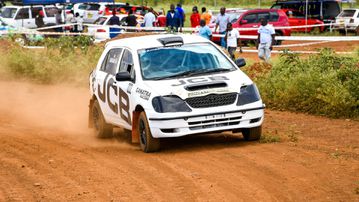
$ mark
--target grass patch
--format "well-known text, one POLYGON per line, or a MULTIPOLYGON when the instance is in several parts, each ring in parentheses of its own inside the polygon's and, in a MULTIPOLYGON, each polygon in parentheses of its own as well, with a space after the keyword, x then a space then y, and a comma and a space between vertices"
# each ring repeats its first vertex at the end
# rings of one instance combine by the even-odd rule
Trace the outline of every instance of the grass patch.
POLYGON ((306 58, 300 58, 298 54, 294 54, 286 53, 281 55, 279 61, 272 66, 270 71, 264 71, 264 67, 260 67, 261 71, 255 79, 261 93, 263 99, 267 106, 274 109, 305 112, 312 114, 323 115, 336 118, 343 117, 359 119, 359 59, 357 55, 347 56, 343 56, 336 54, 330 49, 322 49, 319 54, 311 55, 306 58))
POLYGON ((262 135, 259 141, 261 143, 277 143, 281 141, 281 140, 280 136, 272 134, 262 134, 262 135))
POLYGON ((69 83, 77 85, 88 84, 88 75, 96 66, 99 58, 102 52, 103 48, 96 46, 90 46, 86 48, 86 50, 79 48, 71 48, 63 46, 55 46, 44 49, 25 49, 14 44, 7 48, 7 50, 0 50, 0 71, 7 75, 7 77, 14 78, 21 80, 29 80, 38 83, 46 84, 65 83, 69 83))

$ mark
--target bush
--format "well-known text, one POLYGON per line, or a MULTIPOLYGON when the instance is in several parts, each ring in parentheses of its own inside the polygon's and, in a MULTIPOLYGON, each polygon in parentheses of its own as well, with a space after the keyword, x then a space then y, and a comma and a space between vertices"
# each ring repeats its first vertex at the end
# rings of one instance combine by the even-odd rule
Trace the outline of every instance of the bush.
POLYGON ((94 69, 102 52, 102 48, 95 46, 87 47, 85 51, 81 49, 74 49, 65 53, 62 53, 63 49, 51 44, 51 48, 34 50, 30 49, 25 49, 17 45, 13 45, 9 47, 7 51, 1 51, 0 59, 1 61, 0 68, 2 72, 6 72, 12 77, 19 79, 25 79, 41 83, 49 84, 56 83, 68 82, 76 84, 83 84, 88 83, 88 76, 91 70, 94 69))
POLYGON ((337 55, 330 49, 322 49, 319 54, 309 56, 308 58, 301 58, 296 54, 291 54, 287 53, 280 56, 279 63, 274 65, 269 73, 257 80, 258 85, 260 89, 263 100, 270 108, 304 112, 321 115, 326 115, 332 117, 342 117, 359 118, 359 72, 358 63, 359 61, 357 57, 341 56, 337 55))

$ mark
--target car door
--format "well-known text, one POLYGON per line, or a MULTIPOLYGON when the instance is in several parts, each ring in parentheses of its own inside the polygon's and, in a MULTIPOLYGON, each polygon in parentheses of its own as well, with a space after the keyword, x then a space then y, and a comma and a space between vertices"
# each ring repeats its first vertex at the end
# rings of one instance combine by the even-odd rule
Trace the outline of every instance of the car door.
MULTIPOLYGON (((239 22, 239 28, 256 28, 260 27, 258 25, 257 13, 250 13, 245 15, 244 15, 242 19, 239 22)), ((240 33, 242 35, 257 35, 257 30, 241 30, 240 33)))
POLYGON ((133 92, 136 86, 135 79, 135 75, 133 55, 129 49, 124 49, 121 60, 118 72, 128 72, 131 76, 131 81, 124 81, 116 82, 115 85, 116 85, 118 90, 118 94, 113 96, 117 96, 119 101, 119 111, 116 122, 120 123, 120 125, 128 129, 131 129, 132 123, 132 117, 131 108, 133 104, 134 103, 132 97, 134 96, 130 96, 133 92))
POLYGON ((110 50, 109 50, 104 59, 100 68, 96 74, 96 81, 94 82, 96 86, 92 88, 95 89, 95 93, 97 96, 99 104, 103 113, 105 117, 106 122, 116 125, 120 124, 118 119, 119 107, 118 90, 116 86, 116 82, 115 75, 118 70, 120 58, 122 54, 123 50, 122 48, 115 48, 110 50))
POLYGON ((27 7, 23 7, 25 8, 20 8, 15 17, 16 22, 17 26, 21 27, 30 28, 34 28, 32 23, 32 19, 30 19, 30 15, 29 8, 27 7))

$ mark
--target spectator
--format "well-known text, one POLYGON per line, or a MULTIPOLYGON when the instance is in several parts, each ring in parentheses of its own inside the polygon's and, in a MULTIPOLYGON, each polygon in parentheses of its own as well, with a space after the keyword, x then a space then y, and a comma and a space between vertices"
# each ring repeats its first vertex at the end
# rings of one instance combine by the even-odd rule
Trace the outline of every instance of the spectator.
MULTIPOLYGON (((217 28, 219 27, 219 34, 224 35, 225 35, 227 27, 227 25, 229 22, 229 15, 224 12, 226 11, 225 7, 223 7, 220 9, 220 13, 216 18, 216 23, 215 32, 217 32, 217 28)), ((225 48, 226 48, 226 43, 224 37, 221 37, 221 46, 225 48)))
POLYGON ((196 27, 199 26, 200 22, 200 15, 199 15, 197 7, 195 7, 197 6, 193 7, 192 12, 193 12, 191 16, 190 15, 191 27, 194 28, 196 27))
POLYGON ((227 45, 227 49, 233 61, 234 59, 235 61, 235 53, 237 49, 238 45, 240 47, 240 51, 242 54, 242 49, 241 44, 240 35, 237 29, 233 29, 232 24, 233 23, 229 23, 228 22, 227 27, 225 38, 227 45))
POLYGON ((257 44, 258 54, 259 58, 265 61, 265 62, 269 62, 270 57, 272 48, 275 41, 275 30, 273 26, 268 24, 268 22, 266 18, 261 18, 260 20, 261 24, 260 28, 258 30, 258 35, 257 44))
POLYGON ((175 7, 172 3, 170 6, 170 10, 167 12, 166 21, 166 27, 168 27, 169 28, 171 32, 176 32, 178 31, 178 27, 180 27, 181 23, 181 18, 179 13, 176 9, 175 11, 175 7))
POLYGON ((145 27, 154 27, 154 25, 156 21, 156 17, 153 13, 153 7, 152 9, 150 6, 149 11, 144 17, 144 23, 145 27))
MULTIPOLYGON (((60 9, 59 8, 55 16, 56 24, 57 25, 61 25, 63 24, 62 15, 62 10, 60 9)), ((61 32, 63 31, 62 27, 57 27, 56 30, 57 32, 61 32)))
POLYGON ((207 26, 205 20, 201 20, 200 22, 199 35, 209 40, 213 39, 212 38, 212 33, 211 29, 207 26))
POLYGON ((157 26, 160 27, 166 27, 166 16, 165 16, 163 11, 160 11, 158 16, 157 19, 157 26))
POLYGON ((75 32, 82 32, 83 30, 83 21, 84 23, 83 17, 78 14, 80 13, 76 13, 75 16, 75 18, 77 25, 75 25, 76 29, 75 27, 75 32))
POLYGON ((116 9, 113 9, 111 18, 109 20, 109 25, 116 25, 120 26, 120 20, 118 16, 116 16, 116 9))
MULTIPOLYGON (((73 12, 73 10, 72 10, 67 14, 66 15, 66 24, 71 24, 76 22, 73 12)), ((66 26, 65 29, 71 31, 73 31, 73 26, 66 26)))
POLYGON ((44 18, 44 13, 41 9, 35 17, 35 23, 38 29, 39 28, 43 27, 45 26, 43 18, 44 18))
POLYGON ((202 13, 201 18, 203 21, 204 19, 207 26, 210 22, 212 17, 211 14, 208 13, 206 9, 206 7, 202 7, 202 13))
POLYGON ((182 31, 183 26, 184 28, 184 23, 186 19, 186 17, 184 9, 183 9, 181 4, 179 3, 178 2, 176 9, 177 13, 178 12, 180 20, 179 24, 180 30, 181 33, 182 31))
POLYGON ((129 10, 128 16, 126 18, 126 22, 127 26, 134 27, 136 27, 137 23, 137 17, 133 14, 133 10, 129 10))

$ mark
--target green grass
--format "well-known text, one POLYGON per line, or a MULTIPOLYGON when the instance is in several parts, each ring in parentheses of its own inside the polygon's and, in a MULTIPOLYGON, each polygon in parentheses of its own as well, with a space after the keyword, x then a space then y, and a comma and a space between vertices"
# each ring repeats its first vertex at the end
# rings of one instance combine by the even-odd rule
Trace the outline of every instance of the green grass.
POLYGON ((341 117, 359 119, 359 59, 358 55, 345 56, 337 55, 330 49, 323 49, 319 54, 311 55, 306 58, 301 57, 297 54, 282 54, 278 62, 274 63, 271 70, 257 73, 255 80, 260 90, 263 99, 269 108, 283 110, 296 111, 338 118, 341 117))
POLYGON ((262 135, 259 141, 261 143, 277 143, 281 141, 281 140, 280 136, 272 134, 262 134, 262 135))

